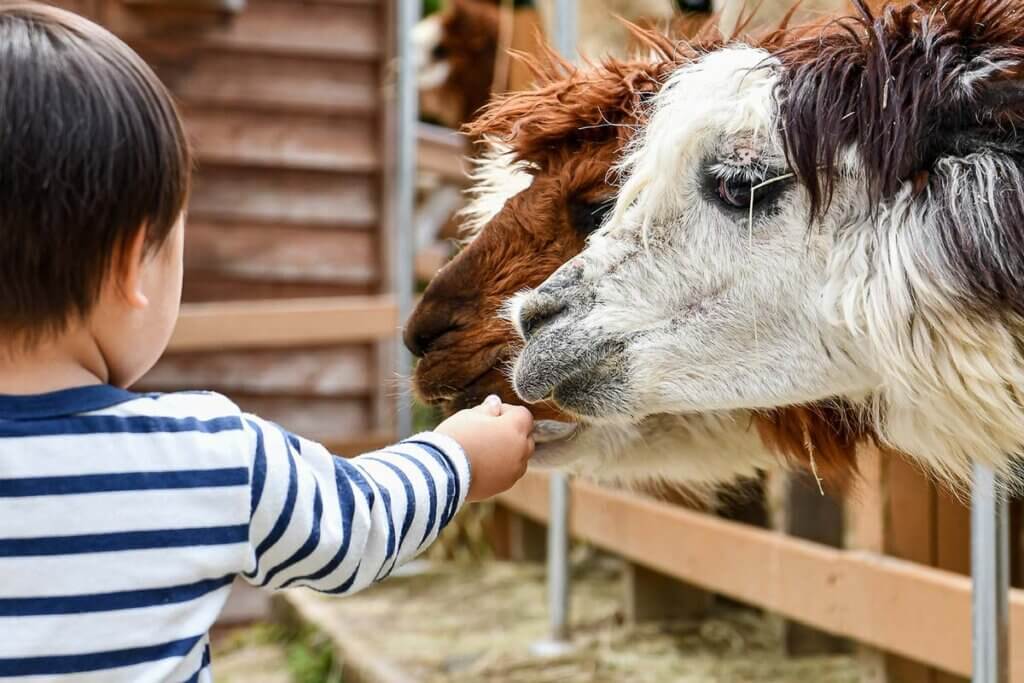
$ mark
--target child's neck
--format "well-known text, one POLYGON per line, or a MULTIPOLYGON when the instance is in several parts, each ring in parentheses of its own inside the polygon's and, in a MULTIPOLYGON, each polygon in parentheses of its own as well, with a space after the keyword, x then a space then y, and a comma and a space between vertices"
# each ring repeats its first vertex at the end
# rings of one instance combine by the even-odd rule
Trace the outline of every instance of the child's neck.
POLYGON ((108 382, 109 370, 100 348, 91 332, 83 326, 76 326, 56 336, 49 336, 27 349, 22 345, 0 343, 0 394, 28 395, 108 382))

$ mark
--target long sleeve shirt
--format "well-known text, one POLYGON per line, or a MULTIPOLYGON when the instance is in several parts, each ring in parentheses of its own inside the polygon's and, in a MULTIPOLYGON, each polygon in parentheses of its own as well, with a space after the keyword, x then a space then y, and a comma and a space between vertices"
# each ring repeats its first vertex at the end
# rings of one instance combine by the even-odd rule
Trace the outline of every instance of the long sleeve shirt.
POLYGON ((470 480, 469 464, 459 444, 440 434, 424 433, 383 450, 347 460, 333 456, 324 447, 241 410, 226 398, 213 393, 137 394, 102 384, 33 396, 0 396, 0 680, 99 682, 211 681, 208 634, 237 576, 267 589, 306 587, 336 596, 355 592, 381 579, 429 545, 464 503, 470 480))

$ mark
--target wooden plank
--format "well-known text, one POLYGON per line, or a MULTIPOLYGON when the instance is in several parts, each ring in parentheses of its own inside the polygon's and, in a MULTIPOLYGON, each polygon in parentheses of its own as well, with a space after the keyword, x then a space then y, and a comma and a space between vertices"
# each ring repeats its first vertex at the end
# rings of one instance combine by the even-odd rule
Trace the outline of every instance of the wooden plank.
MULTIPOLYGON (((708 611, 715 602, 715 596, 709 592, 636 563, 624 562, 622 582, 623 617, 627 623, 635 624, 645 622, 699 617, 708 611)), ((747 524, 750 510, 745 504, 747 494, 751 493, 750 482, 745 480, 732 487, 720 487, 710 497, 707 491, 696 491, 683 486, 675 487, 662 482, 643 483, 631 489, 634 494, 650 498, 663 503, 727 517, 736 513, 747 524)), ((759 503, 763 503, 762 496, 756 496, 759 503)))
POLYGON ((472 152, 463 136, 450 129, 430 124, 420 123, 417 130, 418 152, 417 162, 419 170, 438 174, 444 180, 460 184, 468 183, 468 173, 470 168, 467 158, 472 152))
POLYGON ((936 491, 936 567, 969 576, 971 571, 970 542, 971 533, 970 526, 970 509, 968 505, 943 489, 936 491))
POLYGON ((394 336, 398 329, 397 309, 391 296, 347 297, 295 300, 184 304, 168 348, 169 352, 228 349, 289 347, 297 345, 335 344, 373 341, 394 336))
POLYGON ((100 0, 51 0, 46 4, 50 4, 87 18, 93 21, 100 21, 101 17, 100 0))
MULTIPOLYGON (((772 497, 773 528, 790 536, 837 548, 842 547, 844 533, 843 502, 828 493, 823 493, 813 475, 808 472, 789 472, 777 471, 770 474, 770 487, 775 491, 772 497)), ((795 656, 802 656, 842 652, 848 646, 844 641, 831 634, 791 620, 783 620, 781 625, 785 645, 788 653, 795 656)))
MULTIPOLYGON (((887 495, 883 484, 886 480, 885 471, 886 464, 878 448, 869 445, 858 448, 857 459, 860 477, 855 481, 856 487, 846 498, 845 514, 846 528, 845 548, 884 554, 887 529, 887 495)), ((881 650, 858 644, 855 649, 862 679, 874 683, 890 683, 890 667, 893 657, 881 650)))
POLYGON ((197 175, 190 205, 190 215, 200 219, 255 223, 260 222, 277 224, 291 222, 318 226, 357 229, 373 229, 379 221, 379 199, 374 178, 366 175, 348 175, 310 171, 243 168, 206 165, 197 175))
POLYGON ((170 7, 194 9, 198 11, 222 12, 232 14, 240 12, 246 8, 247 0, 120 0, 125 4, 130 6, 151 7, 170 7))
POLYGON ((325 447, 334 454, 343 457, 352 457, 384 448, 398 441, 397 437, 390 431, 366 431, 341 439, 326 440, 322 442, 325 447))
POLYGON ((342 296, 369 296, 376 295, 378 291, 376 285, 341 285, 332 283, 265 281, 248 278, 243 279, 205 271, 186 271, 183 293, 183 301, 190 303, 206 303, 263 300, 281 300, 311 298, 328 298, 342 296))
POLYGON ((446 241, 430 245, 418 251, 415 256, 414 271, 417 279, 424 282, 431 280, 437 273, 454 255, 455 250, 452 244, 446 241))
POLYGON ((919 468, 901 458, 885 458, 885 479, 883 484, 888 500, 886 511, 887 530, 884 549, 887 554, 921 564, 933 565, 936 555, 935 491, 919 468))
POLYGON ((190 276, 198 270, 208 275, 215 273, 243 280, 257 280, 263 282, 302 282, 368 286, 379 282, 378 247, 376 236, 369 232, 343 231, 276 225, 244 225, 193 220, 186 228, 185 253, 185 267, 190 276))
POLYGON ((376 123, 368 117, 346 117, 277 112, 267 112, 214 109, 191 106, 183 110, 187 130, 196 145, 201 165, 205 163, 348 172, 374 172, 380 168, 380 160, 375 138, 376 123))
MULTIPOLYGON (((970 575, 970 508, 944 489, 936 489, 936 567, 964 575, 970 575)), ((967 679, 940 671, 935 671, 935 683, 967 683, 967 679)))
POLYGON ((370 366, 373 353, 367 345, 338 348, 323 348, 276 350, 233 350, 225 352, 202 352, 165 355, 140 381, 138 386, 145 390, 176 391, 195 389, 210 389, 225 393, 268 394, 337 397, 365 396, 373 387, 370 366))
MULTIPOLYGON (((884 542, 881 551, 888 555, 927 566, 935 566, 937 547, 936 493, 931 483, 916 466, 900 458, 885 458, 883 486, 886 497, 884 542)), ((888 678, 893 683, 935 683, 937 672, 923 663, 891 655, 887 661, 888 678)))
MULTIPOLYGON (((570 528, 573 534, 658 571, 868 645, 922 661, 960 675, 971 674, 971 581, 967 577, 872 553, 834 549, 768 532, 581 482, 572 483, 570 528)), ((547 476, 531 471, 518 485, 498 499, 516 511, 542 521, 548 516, 547 476)), ((1024 634, 1024 591, 1011 592, 1011 634, 1024 634)), ((1024 646, 1011 650, 1011 675, 1014 682, 1024 682, 1024 646)))
MULTIPOLYGON (((263 111, 294 111, 308 113, 362 115, 374 114, 380 105, 379 67, 372 63, 350 62, 342 63, 310 58, 256 54, 241 54, 217 50, 205 50, 199 58, 162 63, 156 54, 160 76, 181 101, 188 104, 216 107, 242 107, 263 111)), ((143 56, 149 57, 146 48, 142 46, 143 56)))
POLYGON ((307 56, 329 59, 376 60, 382 58, 378 9, 375 5, 329 3, 306 0, 249 0, 247 9, 226 21, 203 20, 201 32, 196 32, 196 13, 186 8, 163 7, 158 10, 143 11, 112 2, 109 23, 114 32, 132 42, 156 38, 168 42, 186 40, 199 47, 214 47, 249 53, 307 56))

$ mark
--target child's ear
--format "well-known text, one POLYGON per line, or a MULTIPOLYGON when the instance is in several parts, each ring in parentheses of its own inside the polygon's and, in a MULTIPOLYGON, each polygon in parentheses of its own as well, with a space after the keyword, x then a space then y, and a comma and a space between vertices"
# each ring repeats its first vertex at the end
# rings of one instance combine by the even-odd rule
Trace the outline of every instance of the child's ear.
POLYGON ((140 228, 128 239, 115 262, 113 270, 116 281, 116 288, 124 301, 129 307, 137 309, 145 308, 150 303, 144 291, 143 280, 143 268, 146 257, 146 228, 140 228))

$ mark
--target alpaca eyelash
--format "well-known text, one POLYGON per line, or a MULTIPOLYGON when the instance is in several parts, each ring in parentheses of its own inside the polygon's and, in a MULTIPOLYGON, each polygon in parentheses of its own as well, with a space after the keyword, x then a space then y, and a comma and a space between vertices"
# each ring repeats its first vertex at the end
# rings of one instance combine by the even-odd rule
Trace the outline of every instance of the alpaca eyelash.
POLYGON ((753 186, 770 181, 774 178, 783 175, 784 171, 770 168, 767 164, 759 163, 749 166, 742 167, 720 162, 710 166, 709 171, 717 180, 738 181, 748 181, 753 186))

